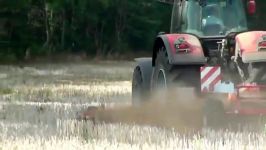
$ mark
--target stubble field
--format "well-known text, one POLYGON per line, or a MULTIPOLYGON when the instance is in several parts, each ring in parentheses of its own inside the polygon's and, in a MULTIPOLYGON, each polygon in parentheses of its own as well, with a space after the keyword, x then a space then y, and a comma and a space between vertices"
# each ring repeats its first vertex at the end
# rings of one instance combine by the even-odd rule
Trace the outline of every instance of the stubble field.
POLYGON ((4 65, 0 66, 0 150, 21 149, 29 150, 42 149, 126 149, 186 149, 190 150, 238 149, 266 149, 266 139, 265 132, 260 132, 240 131, 236 132, 228 131, 214 131, 207 129, 200 133, 195 133, 189 136, 180 134, 174 129, 168 128, 158 127, 150 125, 126 124, 118 122, 112 123, 102 123, 94 126, 89 122, 79 121, 75 119, 78 112, 89 106, 96 106, 103 104, 110 106, 122 105, 126 106, 131 105, 131 80, 134 62, 86 62, 80 63, 32 64, 22 67, 10 65, 4 65))

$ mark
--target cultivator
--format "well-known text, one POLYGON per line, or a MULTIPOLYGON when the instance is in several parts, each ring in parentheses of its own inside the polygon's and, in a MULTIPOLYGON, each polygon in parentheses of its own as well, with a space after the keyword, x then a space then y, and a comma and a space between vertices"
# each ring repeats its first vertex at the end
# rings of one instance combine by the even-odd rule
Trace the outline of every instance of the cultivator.
POLYGON ((224 82, 222 79, 222 75, 221 68, 216 66, 217 67, 201 67, 200 72, 201 70, 201 92, 205 94, 214 93, 218 93, 227 95, 227 100, 225 103, 229 104, 229 106, 225 111, 225 113, 229 114, 250 115, 266 115, 266 85, 259 85, 255 83, 243 83, 238 85, 234 85, 234 83, 230 82, 224 82))
POLYGON ((266 115, 266 87, 265 85, 249 84, 241 84, 243 85, 239 85, 236 87, 236 91, 237 92, 228 94, 228 100, 232 105, 232 107, 226 112, 229 114, 251 115, 266 115))

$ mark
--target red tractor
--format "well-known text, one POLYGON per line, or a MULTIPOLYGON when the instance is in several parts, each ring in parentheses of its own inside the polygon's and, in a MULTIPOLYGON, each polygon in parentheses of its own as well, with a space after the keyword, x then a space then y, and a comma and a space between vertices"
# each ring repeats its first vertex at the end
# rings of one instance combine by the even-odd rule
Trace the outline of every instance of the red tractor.
POLYGON ((256 8, 255 0, 176 0, 172 1, 161 0, 161 2, 169 3, 173 5, 170 33, 159 33, 154 42, 152 58, 140 58, 136 59, 137 63, 133 74, 132 89, 132 99, 133 105, 139 105, 144 101, 158 89, 183 88, 193 88, 196 94, 202 97, 206 96, 205 106, 205 121, 209 124, 216 122, 218 117, 220 121, 222 116, 231 114, 240 115, 266 115, 266 95, 263 95, 266 84, 266 31, 249 31, 247 23, 247 16, 251 16, 255 14, 256 8), (216 99, 221 93, 226 97, 216 99))

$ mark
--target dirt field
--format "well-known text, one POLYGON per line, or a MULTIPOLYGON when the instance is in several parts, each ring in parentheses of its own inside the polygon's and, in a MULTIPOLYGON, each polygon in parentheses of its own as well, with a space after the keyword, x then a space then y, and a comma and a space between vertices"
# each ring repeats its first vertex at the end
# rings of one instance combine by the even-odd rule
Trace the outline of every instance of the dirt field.
MULTIPOLYGON (((264 131, 254 133, 249 131, 234 132, 226 131, 214 131, 207 129, 191 135, 183 135, 177 130, 168 125, 165 129, 163 124, 159 127, 152 124, 148 125, 137 121, 133 125, 134 119, 128 124, 117 121, 109 123, 103 123, 93 126, 90 122, 78 121, 75 119, 78 112, 85 109, 89 106, 96 106, 103 104, 112 107, 116 106, 127 107, 131 106, 131 79, 134 63, 132 62, 103 62, 99 63, 74 63, 43 64, 25 65, 24 67, 12 66, 0 66, 0 150, 21 149, 108 149, 183 149, 194 150, 234 149, 266 149, 266 135, 264 131)), ((171 120, 162 120, 163 123, 171 120)))

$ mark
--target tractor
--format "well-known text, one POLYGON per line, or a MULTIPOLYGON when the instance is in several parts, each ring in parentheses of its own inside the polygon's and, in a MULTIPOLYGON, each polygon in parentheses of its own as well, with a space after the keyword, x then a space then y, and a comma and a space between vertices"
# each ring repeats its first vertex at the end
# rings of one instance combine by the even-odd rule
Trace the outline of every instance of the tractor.
POLYGON ((266 31, 252 31, 248 29, 248 16, 254 16, 256 12, 256 4, 255 0, 159 0, 162 2, 172 5, 172 11, 170 33, 160 32, 154 41, 151 58, 136 58, 136 65, 134 69, 132 83, 132 102, 134 106, 138 106, 147 100, 159 90, 167 91, 171 89, 186 88, 192 89, 193 93, 199 97, 204 99, 204 123, 211 125, 216 123, 220 124, 223 116, 232 115, 250 116, 254 115, 259 116, 266 114, 266 97, 265 93, 266 85, 266 31))

